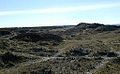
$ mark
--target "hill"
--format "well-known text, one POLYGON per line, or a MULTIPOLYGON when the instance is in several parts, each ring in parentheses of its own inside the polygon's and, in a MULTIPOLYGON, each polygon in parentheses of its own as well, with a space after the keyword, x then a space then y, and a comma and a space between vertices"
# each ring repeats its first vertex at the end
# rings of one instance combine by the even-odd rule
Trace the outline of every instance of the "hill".
POLYGON ((30 27, 10 28, 0 28, 0 74, 110 74, 110 73, 114 74, 118 74, 120 73, 119 68, 120 63, 119 57, 120 59, 120 26, 116 25, 108 25, 97 23, 80 23, 76 25, 62 26, 58 26, 38 27, 30 27))

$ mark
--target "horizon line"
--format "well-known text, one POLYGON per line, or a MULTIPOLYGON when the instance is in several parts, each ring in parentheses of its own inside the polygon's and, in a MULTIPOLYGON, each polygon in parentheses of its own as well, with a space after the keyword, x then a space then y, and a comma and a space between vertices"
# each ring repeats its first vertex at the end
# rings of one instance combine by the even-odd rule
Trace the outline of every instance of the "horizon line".
MULTIPOLYGON (((1 28, 22 28, 26 27, 24 28, 31 27, 49 27, 56 26, 54 27, 61 26, 71 26, 78 25, 80 23, 76 24, 60 24, 48 25, 43 25, 43 24, 39 26, 14 26, 8 27, 10 26, 6 27, 0 27, 1 28)), ((107 24, 96 22, 79 22, 82 23, 88 23, 92 24, 96 23, 106 25, 113 25, 120 26, 120 24, 107 24)))

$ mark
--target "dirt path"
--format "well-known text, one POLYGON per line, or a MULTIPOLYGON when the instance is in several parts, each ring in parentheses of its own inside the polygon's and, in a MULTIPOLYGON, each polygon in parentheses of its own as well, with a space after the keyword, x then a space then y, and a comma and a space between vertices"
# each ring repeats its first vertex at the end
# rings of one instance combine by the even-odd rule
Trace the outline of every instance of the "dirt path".
POLYGON ((22 56, 30 58, 39 58, 37 59, 42 58, 41 56, 37 56, 32 54, 26 53, 14 52, 11 53, 18 56, 22 56))
POLYGON ((95 69, 88 71, 90 72, 85 72, 85 74, 94 74, 99 68, 103 68, 109 61, 107 60, 103 60, 103 61, 95 66, 95 69))

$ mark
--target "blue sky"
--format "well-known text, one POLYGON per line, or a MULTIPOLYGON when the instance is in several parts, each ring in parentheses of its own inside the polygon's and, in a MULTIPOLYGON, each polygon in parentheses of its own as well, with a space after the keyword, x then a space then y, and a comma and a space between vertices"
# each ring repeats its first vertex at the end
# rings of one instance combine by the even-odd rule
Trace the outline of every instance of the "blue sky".
POLYGON ((59 25, 75 25, 79 23, 80 22, 88 22, 92 23, 95 22, 109 24, 119 24, 120 22, 120 0, 0 0, 0 27, 13 27, 30 26, 42 26, 59 25))

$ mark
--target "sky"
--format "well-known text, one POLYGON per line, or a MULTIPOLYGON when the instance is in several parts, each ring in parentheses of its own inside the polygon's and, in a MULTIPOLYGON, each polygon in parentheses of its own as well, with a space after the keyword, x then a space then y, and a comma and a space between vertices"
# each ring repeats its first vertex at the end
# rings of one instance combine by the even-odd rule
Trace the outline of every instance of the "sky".
POLYGON ((120 24, 120 0, 0 0, 0 27, 24 27, 41 26, 45 26, 62 25, 75 25, 81 22, 95 23, 112 24, 120 24))

